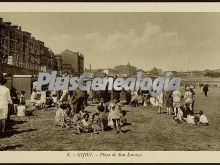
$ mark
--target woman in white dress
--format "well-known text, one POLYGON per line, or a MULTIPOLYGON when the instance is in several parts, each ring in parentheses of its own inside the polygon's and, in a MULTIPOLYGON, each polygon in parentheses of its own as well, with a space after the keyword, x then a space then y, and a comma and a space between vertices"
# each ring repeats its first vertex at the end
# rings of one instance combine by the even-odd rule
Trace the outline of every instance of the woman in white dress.
POLYGON ((32 94, 31 95, 31 99, 30 101, 34 106, 37 101, 37 98, 36 100, 37 96, 36 89, 34 87, 32 94))
POLYGON ((3 85, 7 83, 6 79, 5 79, 3 74, 0 74, 0 131, 1 131, 0 133, 4 133, 5 131, 6 124, 6 120, 8 115, 8 104, 12 104, 12 102, 10 94, 10 90, 5 86, 3 85))
POLYGON ((44 88, 40 93, 40 100, 37 100, 36 103, 36 107, 40 107, 40 109, 44 108, 44 107, 46 103, 46 92, 44 88))
POLYGON ((189 87, 186 87, 186 91, 184 95, 185 103, 186 105, 188 103, 190 107, 190 110, 192 110, 192 106, 193 96, 192 92, 191 92, 189 87))
POLYGON ((157 95, 158 105, 158 114, 161 114, 161 111, 164 106, 163 107, 164 101, 164 95, 162 91, 161 93, 158 97, 157 95))

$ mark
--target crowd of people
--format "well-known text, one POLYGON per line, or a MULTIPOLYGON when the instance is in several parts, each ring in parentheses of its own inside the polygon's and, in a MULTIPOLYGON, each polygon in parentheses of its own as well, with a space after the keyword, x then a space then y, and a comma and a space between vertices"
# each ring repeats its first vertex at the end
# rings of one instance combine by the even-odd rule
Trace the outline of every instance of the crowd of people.
MULTIPOLYGON (((184 123, 200 125, 209 125, 207 118, 203 113, 203 111, 198 111, 200 112, 195 113, 194 109, 195 101, 195 93, 194 89, 195 87, 191 85, 185 85, 182 90, 167 91, 163 91, 159 96, 153 97, 150 95, 149 91, 147 91, 140 93, 137 92, 133 92, 130 106, 136 106, 141 105, 146 106, 150 106, 150 105, 159 107, 158 108, 158 114, 162 114, 165 108, 165 113, 169 115, 173 115, 173 119, 179 124, 184 123)), ((203 91, 206 97, 207 95, 208 89, 208 85, 204 85, 203 90, 203 91)))
POLYGON ((192 86, 186 86, 181 94, 180 90, 168 91, 161 93, 161 95, 157 97, 158 105, 158 114, 161 114, 161 109, 164 107, 166 107, 167 113, 169 115, 173 114, 174 115, 173 118, 178 124, 184 124, 184 123, 200 125, 209 125, 207 118, 203 113, 203 111, 199 111, 199 112, 200 113, 195 113, 194 109, 195 99, 195 94, 194 87, 192 86))
POLYGON ((158 114, 162 114, 162 110, 166 109, 166 113, 173 116, 174 121, 179 124, 193 124, 201 126, 208 126, 209 124, 207 118, 201 110, 196 114, 194 110, 195 98, 195 92, 193 86, 185 86, 183 92, 178 91, 180 90, 168 91, 163 91, 160 95, 156 97, 152 97, 149 91, 133 91, 135 92, 127 91, 102 91, 96 92, 92 91, 87 95, 82 93, 80 97, 72 97, 77 96, 77 92, 84 93, 79 90, 76 90, 75 94, 68 94, 68 92, 65 92, 66 96, 67 100, 59 100, 63 102, 62 103, 56 115, 56 125, 63 127, 72 127, 76 129, 77 133, 90 132, 97 133, 100 131, 105 131, 109 127, 113 128, 117 133, 123 133, 120 127, 127 122, 126 115, 126 111, 122 111, 122 105, 126 104, 133 107, 144 106, 158 106, 158 114), (85 107, 88 103, 89 100, 91 104, 97 103, 97 111, 91 115, 88 112, 84 111, 85 107), (81 100, 79 102, 81 106, 74 106, 77 100, 81 100), (71 122, 68 121, 72 118, 71 122), (106 96, 104 97, 98 97, 100 96, 106 96), (85 99, 86 95, 88 98, 85 99))
MULTIPOLYGON (((17 93, 15 88, 9 89, 3 85, 6 83, 4 76, 0 74, 0 124, 1 132, 4 132, 7 119, 11 117, 8 112, 12 108, 14 113, 17 113, 18 107, 23 106, 24 108, 31 107, 31 111, 25 111, 26 115, 31 114, 32 111, 41 109, 48 110, 51 108, 57 109, 55 117, 55 125, 57 126, 71 128, 75 129, 77 134, 84 133, 93 133, 97 134, 101 131, 105 131, 110 129, 114 129, 116 133, 124 133, 121 127, 127 123, 126 111, 122 109, 123 105, 134 107, 143 106, 158 106, 158 114, 162 114, 164 110, 168 115, 172 115, 175 122, 179 124, 183 124, 185 123, 199 125, 209 125, 207 118, 203 113, 203 111, 199 111, 199 113, 195 113, 194 107, 196 94, 195 96, 194 86, 190 85, 185 86, 182 91, 178 90, 172 91, 163 91, 158 97, 152 97, 149 91, 125 91, 127 90, 117 91, 113 90, 93 91, 88 92, 77 89, 74 91, 63 90, 59 91, 49 91, 47 86, 44 86, 41 91, 37 91, 34 84, 30 99, 26 99, 24 91, 17 93), (85 110, 88 105, 96 105, 96 112, 89 112, 85 110), (26 100, 31 100, 28 104, 26 100), (14 106, 7 106, 12 105, 14 106)), ((205 96, 207 96, 208 86, 204 85, 203 89, 205 96)))
POLYGON ((90 114, 87 110, 86 112, 84 107, 81 107, 81 108, 78 113, 74 112, 74 110, 68 101, 63 101, 60 105, 59 109, 56 111, 55 120, 55 125, 57 126, 71 128, 75 129, 76 133, 76 134, 85 133, 91 133, 98 134, 100 130, 101 131, 106 131, 110 129, 114 129, 116 134, 117 133, 123 134, 123 130, 122 132, 121 127, 127 123, 126 115, 125 117, 125 111, 122 110, 122 106, 119 101, 118 99, 114 98, 112 104, 111 102, 108 106, 104 103, 104 99, 102 98, 101 98, 99 103, 98 103, 96 111, 90 114))
POLYGON ((37 88, 33 88, 30 101, 32 104, 35 110, 42 109, 47 110, 50 108, 58 108, 55 117, 55 125, 62 127, 73 128, 77 131, 75 133, 92 132, 97 134, 100 131, 104 131, 110 129, 114 129, 116 133, 124 134, 120 127, 127 123, 126 115, 126 111, 122 109, 122 105, 118 97, 113 96, 111 95, 115 95, 115 91, 114 94, 107 90, 98 92, 92 91, 88 93, 86 91, 82 91, 78 89, 74 91, 63 90, 59 91, 49 91, 45 85, 40 92, 35 89, 37 88), (88 104, 92 104, 97 105, 97 110, 92 114, 86 111, 85 112, 85 108, 88 104))

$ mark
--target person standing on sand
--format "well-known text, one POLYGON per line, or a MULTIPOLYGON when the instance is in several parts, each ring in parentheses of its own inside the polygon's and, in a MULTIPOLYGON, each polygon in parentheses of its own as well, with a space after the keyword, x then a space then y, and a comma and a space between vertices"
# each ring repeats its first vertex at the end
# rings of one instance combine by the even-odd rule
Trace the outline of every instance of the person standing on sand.
POLYGON ((166 104, 167 114, 170 115, 172 114, 172 108, 173 104, 172 106, 173 100, 172 95, 172 91, 166 91, 165 94, 165 100, 166 104))
POLYGON ((206 97, 208 92, 209 91, 208 86, 208 84, 205 84, 203 87, 203 91, 205 95, 206 97))
POLYGON ((164 101, 164 94, 162 91, 160 95, 156 97, 158 101, 158 114, 161 114, 161 111, 164 106, 163 107, 164 101))
POLYGON ((194 113, 194 109, 195 99, 195 91, 193 90, 194 88, 191 84, 190 89, 191 94, 192 92, 192 110, 194 113))
POLYGON ((186 89, 186 91, 184 95, 185 103, 185 104, 189 104, 190 108, 191 112, 192 111, 192 107, 193 95, 191 91, 190 92, 190 87, 187 86, 186 89))
POLYGON ((0 73, 0 92, 1 90, 0 95, 0 133, 3 134, 5 133, 6 124, 6 120, 8 116, 8 104, 12 104, 11 96, 10 95, 10 91, 5 85, 7 81, 4 77, 4 75, 0 73))
POLYGON ((174 113, 174 117, 176 117, 178 112, 178 110, 180 107, 181 98, 181 94, 179 90, 175 90, 175 92, 174 90, 172 94, 173 98, 173 103, 174 113))
POLYGON ((122 109, 121 107, 120 100, 116 98, 114 98, 112 103, 110 103, 109 108, 110 112, 108 118, 109 124, 107 125, 112 126, 112 124, 115 131, 115 133, 119 133, 124 134, 122 130, 121 131, 121 126, 120 121, 122 109))

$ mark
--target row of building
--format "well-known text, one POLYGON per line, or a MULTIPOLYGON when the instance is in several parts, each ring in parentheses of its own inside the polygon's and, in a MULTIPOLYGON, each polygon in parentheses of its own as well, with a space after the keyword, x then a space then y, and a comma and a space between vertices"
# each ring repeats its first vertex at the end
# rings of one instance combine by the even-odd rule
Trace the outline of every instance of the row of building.
MULTIPOLYGON (((128 65, 118 65, 113 68, 103 69, 96 69, 92 70, 92 73, 93 71, 95 77, 103 77, 107 76, 114 77, 116 76, 121 77, 126 77, 135 76, 137 74, 138 70, 135 66, 130 65, 130 63, 126 64, 128 65)), ((89 70, 91 71, 91 69, 89 70)))
POLYGON ((66 50, 59 54, 55 54, 53 51, 46 47, 44 42, 36 39, 32 36, 30 32, 22 31, 21 26, 14 25, 10 22, 4 22, 2 17, 0 20, 0 59, 1 67, 5 67, 0 69, 4 72, 8 67, 7 71, 14 68, 13 72, 22 68, 24 70, 28 73, 30 70, 30 73, 36 73, 40 71, 46 72, 50 72, 54 70, 63 72, 67 72, 73 74, 79 74, 83 72, 84 66, 84 57, 81 53, 77 52, 73 52, 69 50, 66 50))

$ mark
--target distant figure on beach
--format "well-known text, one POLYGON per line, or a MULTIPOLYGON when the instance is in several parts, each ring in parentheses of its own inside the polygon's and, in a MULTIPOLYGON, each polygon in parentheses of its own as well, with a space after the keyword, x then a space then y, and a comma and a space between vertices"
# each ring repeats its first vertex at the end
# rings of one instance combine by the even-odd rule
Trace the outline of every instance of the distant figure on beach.
POLYGON ((208 84, 205 84, 203 87, 203 91, 205 95, 206 97, 208 92, 209 91, 208 86, 208 84))

